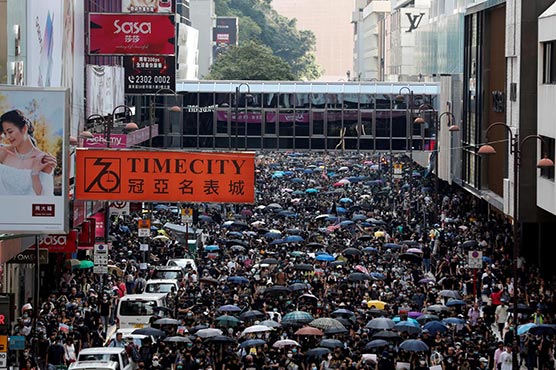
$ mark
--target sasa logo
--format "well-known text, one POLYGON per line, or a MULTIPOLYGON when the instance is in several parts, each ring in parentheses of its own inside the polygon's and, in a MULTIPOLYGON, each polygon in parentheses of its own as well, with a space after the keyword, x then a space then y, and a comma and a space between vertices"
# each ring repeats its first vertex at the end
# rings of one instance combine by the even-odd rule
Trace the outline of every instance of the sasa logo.
POLYGON ((120 20, 115 20, 113 24, 116 29, 114 34, 119 34, 120 32, 126 34, 151 34, 151 22, 123 22, 120 26, 120 20))
POLYGON ((47 235, 45 236, 40 238, 40 244, 42 244, 50 246, 65 246, 67 242, 67 236, 65 235, 47 235))

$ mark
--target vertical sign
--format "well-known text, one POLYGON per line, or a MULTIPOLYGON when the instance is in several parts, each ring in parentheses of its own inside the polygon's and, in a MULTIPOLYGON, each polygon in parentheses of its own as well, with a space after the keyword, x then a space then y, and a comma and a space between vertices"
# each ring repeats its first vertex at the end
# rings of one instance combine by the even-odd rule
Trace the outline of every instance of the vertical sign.
POLYGON ((149 237, 150 235, 150 220, 146 219, 148 220, 139 220, 138 223, 138 236, 141 237, 149 237))
POLYGON ((238 17, 217 17, 216 25, 213 29, 213 41, 214 45, 213 50, 213 58, 216 59, 216 57, 225 51, 228 47, 237 45, 238 23, 238 17))
POLYGON ((101 274, 108 273, 108 245, 104 244, 95 244, 94 249, 94 261, 93 272, 97 274, 101 274))
POLYGON ((468 264, 469 268, 476 269, 481 269, 483 264, 482 255, 482 251, 469 251, 468 254, 468 264))
POLYGON ((123 56, 123 64, 125 72, 125 94, 144 93, 155 93, 161 89, 173 89, 175 85, 175 76, 176 72, 175 57, 171 56, 123 56))
POLYGON ((192 208, 186 207, 188 208, 182 208, 181 211, 181 219, 182 223, 187 224, 189 224, 193 223, 193 208, 192 208))

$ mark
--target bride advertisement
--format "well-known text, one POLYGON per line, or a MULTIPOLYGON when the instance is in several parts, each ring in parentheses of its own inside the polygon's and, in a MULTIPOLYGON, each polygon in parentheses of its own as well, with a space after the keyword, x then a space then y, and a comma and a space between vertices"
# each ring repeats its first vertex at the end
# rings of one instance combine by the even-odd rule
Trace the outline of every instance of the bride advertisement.
POLYGON ((67 222, 68 196, 67 166, 69 147, 68 90, 53 88, 18 88, 0 87, 0 204, 2 204, 0 215, 0 233, 22 233, 43 234, 66 233, 68 228, 67 222))

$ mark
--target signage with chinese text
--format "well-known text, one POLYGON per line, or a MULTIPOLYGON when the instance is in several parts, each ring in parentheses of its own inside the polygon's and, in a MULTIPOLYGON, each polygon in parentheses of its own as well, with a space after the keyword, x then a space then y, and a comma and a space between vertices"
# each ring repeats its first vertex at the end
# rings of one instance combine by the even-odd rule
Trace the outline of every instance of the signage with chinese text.
POLYGON ((173 15, 151 14, 102 13, 89 13, 89 54, 100 55, 175 55, 175 24, 173 15))
POLYGON ((101 150, 83 149, 76 152, 76 198, 83 200, 153 201, 172 202, 254 203, 255 174, 254 153, 247 152, 237 153, 202 153, 198 152, 117 150, 101 150))
POLYGON ((122 12, 135 13, 175 13, 175 0, 151 0, 147 1, 127 0, 122 0, 122 12))
POLYGON ((101 274, 108 273, 108 245, 104 244, 95 244, 93 258, 94 258, 93 263, 94 263, 93 270, 94 273, 101 274))
POLYGON ((171 56, 123 56, 123 64, 125 71, 125 94, 142 93, 155 93, 161 89, 173 89, 175 85, 175 57, 171 56))
POLYGON ((151 225, 150 220, 146 219, 144 220, 138 220, 138 236, 141 237, 146 237, 150 236, 150 229, 151 225))

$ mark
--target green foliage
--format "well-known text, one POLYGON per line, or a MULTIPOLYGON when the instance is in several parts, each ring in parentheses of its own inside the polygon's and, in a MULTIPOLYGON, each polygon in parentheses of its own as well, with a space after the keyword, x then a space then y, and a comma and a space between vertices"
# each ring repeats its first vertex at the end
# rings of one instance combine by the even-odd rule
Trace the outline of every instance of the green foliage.
POLYGON ((297 80, 310 80, 318 78, 323 72, 317 64, 314 54, 315 46, 315 35, 310 31, 299 31, 296 27, 296 20, 287 18, 280 15, 272 8, 271 0, 215 0, 217 16, 230 16, 239 18, 239 46, 247 42, 254 41, 270 48, 274 55, 286 61, 290 66, 297 80))
POLYGON ((207 79, 223 80, 294 80, 296 77, 292 71, 291 67, 282 59, 274 55, 270 48, 252 41, 245 42, 240 46, 232 47, 222 55, 218 57, 212 67, 207 79))

